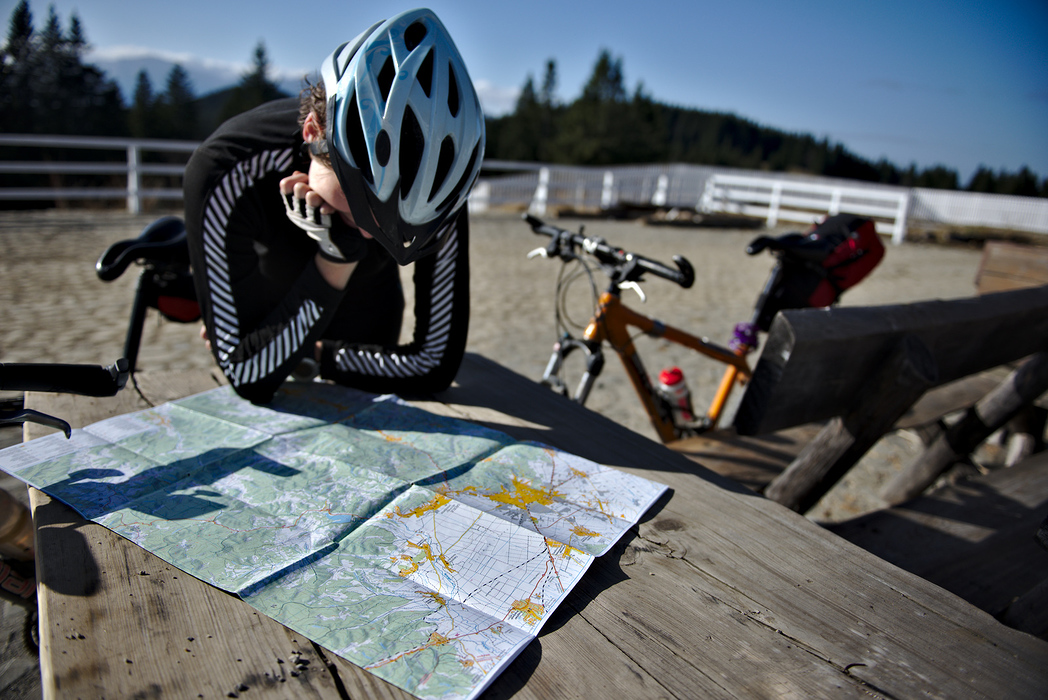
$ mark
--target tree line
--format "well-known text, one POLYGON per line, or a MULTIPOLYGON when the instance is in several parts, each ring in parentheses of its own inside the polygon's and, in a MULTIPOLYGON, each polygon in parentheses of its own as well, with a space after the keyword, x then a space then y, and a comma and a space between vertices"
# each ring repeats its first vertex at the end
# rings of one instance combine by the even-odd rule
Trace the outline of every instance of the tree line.
POLYGON ((21 0, 11 15, 5 44, 0 51, 0 129, 5 133, 38 134, 64 134, 200 140, 205 137, 225 119, 269 100, 287 96, 268 77, 269 66, 264 45, 260 41, 254 52, 253 68, 232 88, 202 97, 195 96, 188 73, 178 64, 170 70, 162 91, 156 91, 146 71, 139 71, 130 104, 125 103, 118 85, 101 70, 85 61, 88 44, 81 22, 74 11, 65 28, 51 5, 42 30, 36 30, 28 0, 21 0))
MULTIPOLYGON (((1048 197, 1048 178, 1041 180, 1026 167, 1014 173, 981 167, 962 188, 957 172, 943 166, 900 168, 885 160, 869 161, 828 140, 768 128, 732 114, 705 111, 655 102, 640 83, 631 93, 626 90, 621 60, 602 50, 580 96, 566 104, 556 98, 557 76, 555 60, 548 60, 540 87, 528 75, 512 113, 487 120, 487 158, 581 165, 645 163, 686 163, 814 174, 900 185, 1048 197)), ((11 15, 6 41, 0 51, 0 129, 5 133, 96 135, 201 140, 225 119, 271 99, 286 96, 268 77, 269 65, 263 43, 255 47, 252 68, 235 87, 201 97, 195 95, 188 73, 178 64, 171 69, 162 90, 156 91, 146 71, 140 71, 128 105, 115 82, 84 59, 89 44, 75 11, 65 28, 51 5, 42 31, 35 28, 28 0, 21 0, 11 15)), ((61 159, 84 158, 88 153, 61 152, 61 159)))
POLYGON ((548 60, 540 87, 529 74, 512 113, 488 120, 486 158, 579 165, 602 165, 640 163, 687 163, 786 172, 798 172, 905 186, 1048 197, 1048 177, 1042 180, 1025 166, 1015 173, 980 167, 963 187, 956 171, 940 165, 918 170, 914 164, 902 169, 884 159, 872 162, 851 152, 839 143, 765 127, 732 114, 698 110, 655 102, 645 91, 642 83, 629 93, 623 81, 622 59, 602 50, 580 96, 568 104, 556 99, 557 75, 555 60, 548 60))

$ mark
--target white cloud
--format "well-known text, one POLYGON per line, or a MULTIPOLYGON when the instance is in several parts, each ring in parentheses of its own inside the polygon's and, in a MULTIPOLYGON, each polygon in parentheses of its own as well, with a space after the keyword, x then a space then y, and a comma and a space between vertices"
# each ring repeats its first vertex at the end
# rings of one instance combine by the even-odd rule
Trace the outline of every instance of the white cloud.
MULTIPOLYGON (((138 74, 142 70, 146 71, 155 89, 162 91, 171 68, 177 64, 187 71, 195 93, 199 96, 234 85, 253 67, 246 62, 221 61, 187 53, 166 51, 131 45, 93 48, 86 57, 88 62, 98 66, 117 82, 128 100, 133 93, 138 74)), ((520 92, 520 88, 504 88, 484 79, 475 81, 474 85, 486 116, 498 117, 513 111, 520 92)), ((270 78, 292 94, 297 94, 302 76, 316 72, 310 69, 286 69, 270 66, 270 78)))
POLYGON ((474 81, 474 85, 486 116, 493 117, 498 117, 513 111, 515 107, 520 92, 519 88, 506 88, 497 86, 486 80, 482 79, 474 81))
MULTIPOLYGON (((199 96, 235 85, 252 67, 249 63, 216 60, 192 54, 166 51, 130 45, 93 48, 86 56, 86 60, 104 70, 108 76, 118 82, 126 98, 132 96, 139 71, 146 70, 155 90, 162 90, 171 68, 177 63, 188 73, 195 93, 199 96)), ((297 94, 302 76, 310 71, 303 69, 291 70, 270 66, 269 78, 292 94, 297 94)))

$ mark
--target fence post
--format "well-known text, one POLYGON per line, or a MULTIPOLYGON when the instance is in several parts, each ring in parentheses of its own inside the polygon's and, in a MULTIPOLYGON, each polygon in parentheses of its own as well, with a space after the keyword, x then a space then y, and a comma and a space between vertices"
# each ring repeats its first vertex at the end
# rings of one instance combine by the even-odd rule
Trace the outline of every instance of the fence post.
POLYGON ((668 200, 669 176, 664 173, 658 176, 656 188, 651 200, 651 205, 658 207, 665 207, 668 200))
POLYGON ((548 196, 548 187, 550 172, 549 167, 542 167, 539 171, 538 183, 531 203, 528 210, 533 214, 540 216, 545 215, 548 196))
POLYGON ((604 173, 601 197, 601 205, 602 209, 609 209, 614 202, 614 176, 613 172, 609 170, 604 173))
POLYGON ((909 206, 909 192, 900 195, 899 204, 896 215, 892 235, 892 242, 897 245, 902 243, 905 237, 906 220, 909 206))
POLYGON ((828 215, 832 216, 840 213, 841 190, 837 188, 832 190, 831 199, 828 209, 828 215))
POLYGON ((769 228, 777 225, 778 215, 781 199, 782 183, 776 180, 773 184, 770 199, 768 216, 766 224, 769 228))
POLYGON ((140 213, 140 202, 139 198, 140 182, 140 177, 138 169, 139 161, 139 150, 137 145, 132 144, 127 147, 127 205, 129 212, 136 215, 140 213))

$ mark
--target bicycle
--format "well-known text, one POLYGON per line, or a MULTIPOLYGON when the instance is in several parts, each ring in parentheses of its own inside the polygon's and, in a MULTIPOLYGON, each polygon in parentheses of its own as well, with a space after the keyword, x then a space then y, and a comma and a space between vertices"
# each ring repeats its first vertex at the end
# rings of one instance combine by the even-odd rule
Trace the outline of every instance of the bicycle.
POLYGON ((548 246, 531 251, 527 257, 559 258, 564 262, 556 283, 555 319, 559 335, 540 382, 583 406, 604 366, 605 343, 619 356, 633 388, 661 441, 666 442, 716 429, 734 387, 753 375, 747 358, 759 345, 758 332, 767 332, 774 314, 781 309, 831 305, 879 263, 884 251, 871 220, 849 215, 835 215, 808 234, 788 233, 778 237, 759 236, 750 243, 746 252, 753 256, 767 249, 778 259, 758 298, 750 321, 737 324, 727 348, 629 308, 622 302, 622 290, 631 289, 645 299, 639 285, 647 273, 671 281, 686 289, 694 283, 694 269, 684 256, 673 256, 674 267, 610 245, 606 241, 552 226, 527 213, 522 217, 535 233, 551 237, 548 246), (632 340, 642 334, 685 347, 726 366, 718 387, 704 415, 696 418, 689 397, 671 393, 653 383, 632 340), (565 300, 570 284, 584 276, 589 281, 595 300, 595 308, 580 337, 573 336, 566 322, 565 300), (562 375, 565 359, 578 350, 585 354, 585 370, 572 393, 562 375), (610 278, 607 288, 598 295, 590 259, 610 278), (573 261, 580 267, 574 272, 566 272, 573 261))
MULTIPOLYGON (((0 363, 0 390, 77 394, 95 397, 115 396, 133 378, 147 308, 155 308, 166 318, 188 324, 200 318, 191 276, 184 223, 178 217, 164 216, 149 224, 138 237, 114 243, 107 248, 96 263, 96 276, 107 282, 118 278, 134 263, 142 265, 127 332, 122 357, 110 365, 33 363, 0 363)), ((72 429, 64 420, 22 407, 0 409, 0 426, 33 422, 60 430, 69 438, 72 429)))

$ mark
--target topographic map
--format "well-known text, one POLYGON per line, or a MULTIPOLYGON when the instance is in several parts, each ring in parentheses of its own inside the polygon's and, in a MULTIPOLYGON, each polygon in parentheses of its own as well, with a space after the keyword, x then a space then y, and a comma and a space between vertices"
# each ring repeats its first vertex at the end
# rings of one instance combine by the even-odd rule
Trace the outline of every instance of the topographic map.
POLYGON ((616 542, 666 490, 663 486, 536 443, 518 442, 501 432, 417 409, 392 396, 376 396, 319 383, 288 384, 267 407, 249 404, 226 386, 148 410, 109 419, 75 431, 69 441, 58 433, 0 451, 0 469, 45 492, 192 575, 241 597, 253 607, 337 654, 421 698, 476 697, 533 638, 594 560, 616 542))

